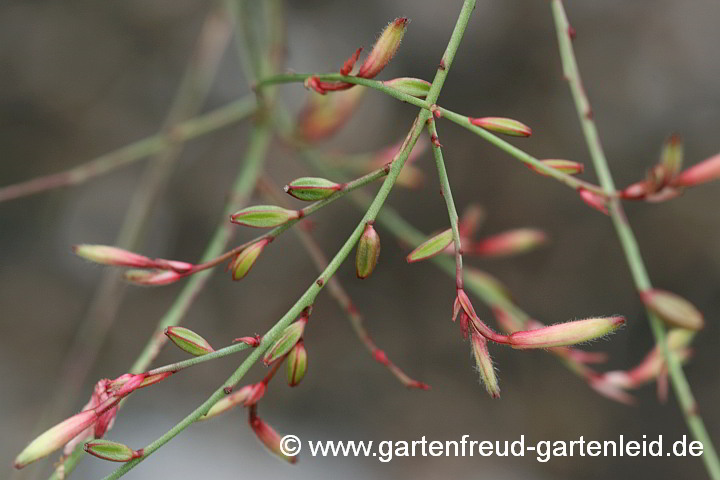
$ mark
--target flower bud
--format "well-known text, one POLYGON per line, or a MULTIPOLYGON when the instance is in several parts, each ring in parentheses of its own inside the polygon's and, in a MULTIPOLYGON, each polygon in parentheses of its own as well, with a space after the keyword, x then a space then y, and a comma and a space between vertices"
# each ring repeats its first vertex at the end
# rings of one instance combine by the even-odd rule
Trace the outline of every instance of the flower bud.
POLYGON ((265 384, 262 382, 254 384, 246 385, 229 395, 223 398, 214 404, 205 415, 199 418, 201 421, 209 419, 226 412, 239 405, 248 406, 255 403, 261 399, 265 392, 265 384))
POLYGON ((532 134, 531 128, 524 124, 516 120, 502 117, 491 117, 475 118, 469 117, 470 123, 486 130, 511 136, 528 137, 532 134))
POLYGON ((374 270, 377 264, 380 252, 380 241, 379 236, 371 223, 367 223, 363 233, 358 242, 356 252, 356 273, 358 278, 363 279, 368 278, 374 270))
POLYGON ((386 27, 374 45, 373 49, 357 72, 357 76, 363 78, 374 78, 389 62, 395 54, 399 47, 405 32, 406 27, 409 22, 407 18, 397 18, 386 27))
POLYGON ((468 253, 486 256, 491 256, 495 257, 500 256, 514 255, 527 252, 547 242, 547 237, 545 233, 539 230, 527 228, 520 228, 501 233, 487 238, 480 241, 471 246, 468 253))
POLYGON ((425 98, 429 92, 431 83, 425 80, 408 77, 400 77, 388 81, 384 81, 383 84, 398 90, 403 93, 419 98, 425 98))
POLYGON ((508 337, 508 342, 513 348, 520 349, 546 348, 578 344, 602 337, 614 331, 625 323, 625 317, 616 316, 612 317, 593 318, 563 323, 527 331, 521 331, 513 333, 508 337))
POLYGON ((583 201, 588 205, 593 208, 609 216, 609 212, 607 208, 607 198, 597 193, 591 191, 584 188, 579 188, 578 193, 583 201))
POLYGON ((682 167, 684 155, 683 143, 681 138, 679 135, 675 134, 669 137, 665 142, 661 151, 660 162, 667 174, 667 180, 674 178, 680 171, 682 167))
POLYGON ((689 187, 709 182, 720 178, 720 154, 717 154, 681 172, 673 182, 673 185, 689 187))
POLYGON ((281 436, 269 425, 257 416, 251 416, 250 421, 250 425, 258 440, 269 450, 276 455, 292 464, 297 461, 297 456, 289 456, 284 454, 281 448, 281 436))
POLYGON ((14 467, 19 469, 50 454, 61 447, 95 423, 98 417, 95 411, 91 409, 85 410, 67 419, 51 428, 36 438, 15 458, 14 467))
POLYGON ((124 277, 127 281, 138 285, 153 286, 159 286, 173 283, 184 277, 184 275, 172 270, 129 270, 125 272, 124 277))
POLYGON ((327 179, 314 177, 303 177, 294 180, 284 187, 284 191, 290 195, 300 200, 313 202, 327 198, 343 188, 343 186, 327 179))
POLYGON ((235 258, 230 267, 232 271, 232 278, 237 281, 243 279, 250 271, 259 256, 267 244, 270 243, 270 239, 262 239, 250 245, 240 252, 235 258))
POLYGON ((406 258, 408 263, 412 263, 430 258, 442 252, 453 243, 453 234, 451 229, 448 229, 430 238, 413 250, 406 258))
POLYGON ((647 307, 661 318, 667 325, 693 330, 698 330, 702 329, 704 325, 704 321, 702 313, 693 305, 688 301, 681 297, 673 293, 667 291, 656 289, 651 289, 641 293, 641 298, 647 307))
MULTIPOLYGON (((539 161, 544 165, 562 173, 570 175, 581 174, 584 170, 584 165, 581 163, 573 161, 560 159, 547 159, 539 161)), ((537 173, 544 176, 548 176, 548 174, 542 171, 532 164, 527 164, 528 167, 537 173)))
POLYGON ((201 356, 215 351, 210 344, 202 337, 196 333, 186 328, 177 326, 172 326, 165 329, 164 334, 178 347, 185 352, 195 356, 201 356))
POLYGON ((461 239, 471 238, 480 226, 481 226, 485 219, 485 211, 479 204, 470 204, 465 209, 459 219, 458 224, 458 228, 461 239))
POLYGON ((80 244, 72 247, 73 251, 77 256, 96 263, 105 265, 120 266, 143 268, 151 268, 155 267, 155 262, 149 258, 126 250, 111 246, 101 245, 80 244))
POLYGON ((279 226, 289 221, 300 217, 300 212, 295 210, 289 210, 281 207, 269 205, 264 205, 260 206, 254 206, 243 209, 231 215, 231 221, 236 224, 258 228, 270 228, 279 226))
POLYGON ((499 384, 493 363, 487 347, 487 340, 481 335, 474 331, 471 336, 472 344, 472 350, 475 358, 477 370, 480 375, 481 381, 492 398, 500 398, 500 392, 499 384))
POLYGON ((267 366, 287 354, 298 342, 302 338, 307 320, 307 318, 302 317, 284 330, 280 337, 268 350, 263 359, 263 361, 267 366))
POLYGON ((295 387, 300 383, 304 377, 307 369, 307 352, 301 339, 293 348, 288 355, 286 367, 288 386, 295 387))
POLYGON ((94 456, 105 460, 117 462, 126 462, 143 456, 143 450, 135 451, 123 444, 106 440, 99 439, 95 439, 84 444, 84 450, 88 453, 94 456))
POLYGON ((253 337, 249 336, 237 338, 233 339, 233 343, 236 343, 241 342, 246 344, 251 347, 256 348, 254 347, 260 346, 259 345, 261 341, 261 336, 257 335, 253 337))

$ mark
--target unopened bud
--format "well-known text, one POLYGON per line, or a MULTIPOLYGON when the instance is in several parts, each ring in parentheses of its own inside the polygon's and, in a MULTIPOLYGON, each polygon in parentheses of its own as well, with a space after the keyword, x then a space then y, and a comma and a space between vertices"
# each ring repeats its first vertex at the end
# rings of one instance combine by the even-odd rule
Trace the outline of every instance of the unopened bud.
POLYGON ((685 299, 673 293, 667 291, 656 289, 651 289, 641 293, 641 298, 647 307, 661 318, 666 324, 677 327, 693 330, 699 330, 703 328, 704 324, 704 319, 702 314, 695 306, 685 299))
POLYGON ((96 422, 98 417, 95 411, 91 409, 83 411, 67 419, 51 428, 36 438, 15 458, 14 465, 15 469, 20 469, 31 463, 44 457, 59 449, 96 422))
POLYGON ((247 247, 236 256, 230 267, 233 280, 242 280, 250 271, 259 256, 265 247, 270 241, 269 239, 264 239, 256 242, 247 247))
POLYGON ((359 69, 357 73, 357 77, 368 78, 374 78, 390 61, 397 51, 404 35, 406 27, 409 22, 407 18, 397 18, 386 27, 374 45, 371 52, 359 69))
POLYGON ((294 180, 284 187, 284 191, 290 195, 300 200, 307 201, 316 201, 324 199, 332 195, 343 188, 342 185, 323 178, 311 177, 303 177, 294 180))
POLYGON ((532 134, 531 128, 524 124, 516 120, 502 117, 489 117, 475 118, 469 117, 470 123, 486 130, 511 136, 528 137, 532 134))
POLYGON ((673 182, 673 185, 689 187, 709 182, 720 178, 720 154, 717 154, 681 172, 673 182))
POLYGON ((288 355, 286 367, 287 369, 287 381, 289 386, 294 387, 300 383, 304 377, 307 369, 307 352, 301 339, 293 348, 288 355))
POLYGON ((475 358, 477 371, 480 375, 481 381, 492 398, 500 398, 500 392, 499 384, 493 363, 487 347, 487 340, 481 335, 474 331, 471 336, 472 346, 472 350, 475 358))
POLYGON ((178 347, 185 352, 195 356, 201 356, 215 351, 210 344, 203 337, 192 331, 186 328, 177 326, 172 326, 165 329, 164 334, 178 347))
POLYGON ((607 198, 599 194, 584 188, 579 188, 578 193, 583 201, 588 205, 593 208, 609 216, 609 212, 607 206, 607 198))
POLYGON ((242 342, 253 348, 259 346, 261 339, 259 335, 257 335, 253 337, 249 336, 237 338, 234 339, 233 342, 234 343, 242 342))
POLYGON ((363 279, 368 278, 374 270, 377 264, 380 253, 380 240, 379 236, 371 223, 367 223, 363 233, 358 242, 356 252, 356 273, 358 278, 363 279))
POLYGON ((451 229, 447 229, 425 241, 411 252, 406 258, 407 262, 411 263, 427 259, 435 256, 442 252, 452 244, 453 240, 453 234, 451 229))
POLYGON ((160 286, 173 283, 184 277, 184 275, 172 270, 129 270, 125 272, 124 277, 126 281, 139 285, 152 286, 160 286))
POLYGON ((674 178, 680 171, 682 167, 684 155, 683 143, 681 137, 678 135, 674 134, 667 139, 663 146, 660 159, 660 163, 664 168, 667 173, 667 180, 674 178))
POLYGON ((292 464, 297 461, 297 456, 289 456, 284 453, 281 447, 281 436, 269 425, 257 416, 251 416, 250 421, 250 425, 258 440, 269 450, 276 455, 292 464))
POLYGON ((263 205, 259 206, 254 206, 243 209, 231 215, 231 221, 236 224, 258 228, 270 228, 279 226, 291 220, 299 218, 300 214, 298 211, 285 209, 281 207, 269 205, 263 205))
POLYGON ((470 248, 468 253, 471 253, 486 256, 501 256, 514 255, 527 252, 547 242, 547 237, 545 233, 539 230, 527 228, 520 228, 495 235, 482 240, 476 243, 470 248))
POLYGON ((419 98, 425 98, 429 92, 431 83, 425 80, 408 77, 402 77, 383 82, 384 85, 391 87, 403 93, 419 98))
POLYGON ((240 405, 245 406, 249 406, 256 403, 261 399, 265 392, 266 386, 262 381, 255 384, 246 385, 215 403, 204 416, 200 417, 199 420, 207 420, 230 410, 235 407, 240 405))
MULTIPOLYGON (((539 161, 544 165, 562 173, 570 175, 581 174, 584 170, 584 165, 581 163, 573 161, 560 159, 547 159, 539 161)), ((527 164, 528 167, 537 173, 544 176, 548 176, 548 174, 531 164, 527 164)))
POLYGON ((280 337, 268 350, 263 359, 263 361, 267 366, 287 354, 298 342, 302 338, 307 320, 307 318, 302 317, 284 330, 280 337))
POLYGON ((625 317, 610 317, 593 318, 563 323, 527 331, 521 331, 513 333, 508 337, 508 342, 513 348, 520 349, 548 348, 553 347, 572 345, 598 339, 616 330, 625 323, 625 317))
POLYGON ((80 244, 72 247, 74 253, 80 257, 98 264, 117 266, 122 266, 142 268, 151 268, 155 266, 155 262, 149 258, 126 250, 111 246, 101 245, 80 244))
POLYGON ((136 458, 143 457, 143 450, 135 451, 129 447, 123 444, 106 440, 96 439, 84 444, 84 450, 88 453, 94 456, 105 460, 117 462, 126 462, 136 458))

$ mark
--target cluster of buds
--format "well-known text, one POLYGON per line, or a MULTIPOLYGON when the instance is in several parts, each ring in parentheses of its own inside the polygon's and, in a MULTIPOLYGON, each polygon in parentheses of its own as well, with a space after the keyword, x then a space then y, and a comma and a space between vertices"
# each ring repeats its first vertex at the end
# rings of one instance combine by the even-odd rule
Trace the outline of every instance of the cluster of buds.
POLYGON ((98 264, 133 268, 125 273, 126 280, 139 285, 163 285, 172 283, 194 272, 195 265, 181 261, 162 259, 154 259, 112 246, 83 244, 73 246, 74 253, 80 257, 98 264))
MULTIPOLYGON (((33 440, 15 459, 14 466, 18 469, 47 456, 64 446, 66 455, 70 453, 79 443, 92 436, 97 439, 101 439, 112 426, 117 413, 118 403, 125 397, 136 390, 156 383, 170 376, 172 372, 167 372, 155 375, 141 374, 125 374, 113 380, 105 379, 101 380, 96 384, 90 399, 81 412, 72 416, 51 428, 33 440)), ((103 450, 99 446, 92 451, 103 450)))
POLYGON ((703 184, 720 178, 720 154, 711 157, 683 171, 684 150, 681 138, 677 135, 672 135, 664 144, 661 153, 659 162, 649 169, 646 178, 627 187, 621 193, 622 198, 633 200, 645 200, 651 202, 659 202, 674 198, 683 193, 684 188, 703 184))
MULTIPOLYGON (((407 18, 397 18, 386 27, 375 43, 372 50, 355 75, 360 78, 371 79, 378 75, 390 61, 397 51, 405 33, 406 27, 409 22, 407 18)), ((352 88, 355 84, 339 81, 327 82, 313 76, 308 78, 305 83, 306 87, 310 88, 321 94, 332 91, 346 90, 352 88)), ((349 57, 340 70, 340 74, 349 75, 352 71, 363 48, 359 48, 349 57)))

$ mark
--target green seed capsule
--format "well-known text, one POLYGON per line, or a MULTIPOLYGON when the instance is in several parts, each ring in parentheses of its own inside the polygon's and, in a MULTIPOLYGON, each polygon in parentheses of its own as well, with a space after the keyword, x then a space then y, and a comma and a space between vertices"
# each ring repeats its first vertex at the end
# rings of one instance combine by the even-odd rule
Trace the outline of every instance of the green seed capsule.
POLYGON ((324 199, 330 196, 341 189, 342 185, 323 178, 313 177, 303 177, 294 180, 284 187, 284 191, 290 195, 300 200, 313 202, 324 199))
POLYGON ((357 244, 356 263, 357 278, 364 279, 370 276, 376 267, 380 252, 380 241, 379 236, 373 227, 371 223, 367 223, 364 231, 357 244))

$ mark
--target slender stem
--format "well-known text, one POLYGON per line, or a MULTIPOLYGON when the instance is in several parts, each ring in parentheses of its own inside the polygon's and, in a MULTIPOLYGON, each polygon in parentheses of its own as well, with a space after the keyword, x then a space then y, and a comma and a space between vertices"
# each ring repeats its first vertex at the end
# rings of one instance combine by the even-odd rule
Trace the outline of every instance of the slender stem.
POLYGON ((257 87, 276 84, 299 82, 316 75, 320 80, 337 81, 344 81, 372 88, 399 100, 430 111, 437 112, 441 118, 445 118, 469 130, 524 163, 531 166, 536 170, 574 189, 585 189, 604 196, 607 194, 605 190, 598 186, 566 174, 544 164, 540 160, 488 131, 470 123, 469 117, 436 105, 428 100, 423 100, 406 94, 386 85, 380 81, 336 74, 284 74, 267 78, 260 82, 257 87))
POLYGON ((174 373, 179 371, 205 362, 210 361, 240 352, 251 347, 247 344, 243 343, 237 343, 204 355, 156 368, 148 371, 146 375, 154 375, 167 372, 172 372, 174 373))
MULTIPOLYGON (((225 395, 225 389, 239 382, 250 368, 279 337, 281 333, 301 312, 305 308, 313 304, 316 297, 324 285, 334 274, 350 253, 362 234, 368 222, 374 221, 393 187, 410 153, 423 129, 425 121, 432 113, 423 109, 418 115, 406 139, 391 165, 389 173, 362 219, 353 232, 322 273, 317 281, 313 283, 287 313, 267 332, 262 341, 222 386, 215 391, 206 401, 165 434, 145 448, 143 457, 132 460, 126 463, 107 476, 104 480, 113 480, 122 476, 197 420, 225 395)), ((434 103, 438 98, 475 4, 475 0, 465 0, 443 58, 443 68, 438 70, 427 97, 434 103)))
MULTIPOLYGON (((589 100, 583 87, 572 45, 569 23, 561 0, 552 0, 551 4, 557 35, 564 74, 570 86, 572 95, 588 148, 602 186, 608 195, 615 191, 612 175, 600 141, 589 100)), ((669 349, 666 340, 666 331, 661 319, 649 310, 647 312, 652 332, 666 360, 669 376, 686 422, 693 437, 702 443, 704 449, 702 459, 712 480, 720 480, 720 461, 700 414, 694 397, 677 355, 669 349)), ((641 255, 637 241, 626 217, 622 204, 618 198, 611 196, 608 206, 609 212, 629 266, 637 290, 641 292, 653 288, 641 255)))
POLYGON ((442 192, 448 212, 454 244, 456 268, 456 288, 463 289, 463 271, 462 248, 458 224, 458 217, 443 157, 442 148, 439 140, 435 122, 431 119, 428 123, 428 131, 431 137, 431 145, 435 160, 442 192))
POLYGON ((0 202, 20 198, 56 188, 80 185, 89 180, 168 149, 173 145, 180 144, 237 122, 249 116, 255 109, 255 100, 248 96, 182 123, 166 131, 156 134, 100 156, 83 164, 65 171, 36 178, 0 188, 0 202))
MULTIPOLYGON (((356 307, 350 296, 336 277, 331 277, 327 283, 329 293, 337 302, 346 314, 356 335, 376 361, 386 366, 391 373, 406 387, 412 388, 429 389, 426 384, 410 377, 404 371, 388 358, 384 351, 378 347, 365 327, 363 317, 356 307)), ((294 232, 299 238, 319 272, 323 271, 329 263, 322 250, 308 230, 301 228, 294 228, 294 232)), ((266 192, 267 196, 278 201, 282 200, 273 182, 261 179, 260 187, 266 192)))

